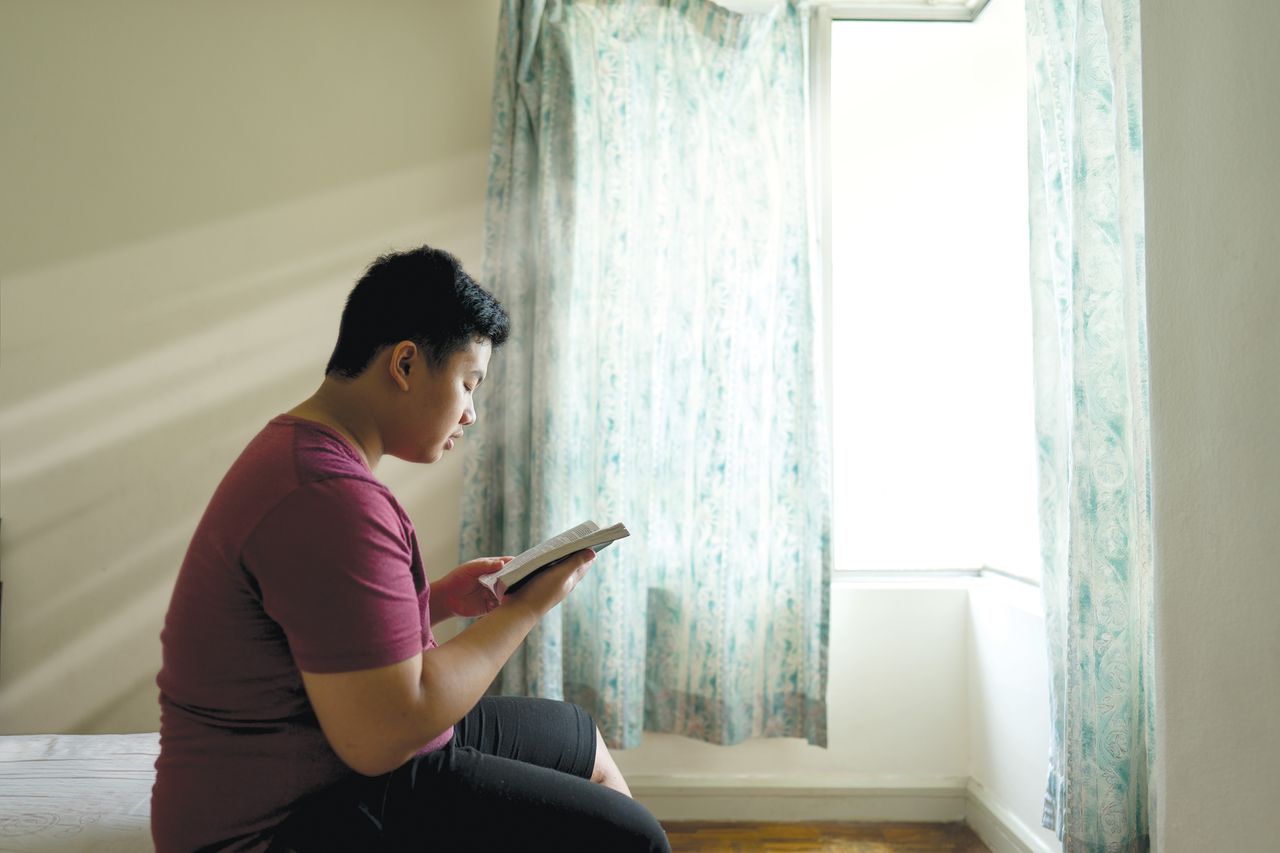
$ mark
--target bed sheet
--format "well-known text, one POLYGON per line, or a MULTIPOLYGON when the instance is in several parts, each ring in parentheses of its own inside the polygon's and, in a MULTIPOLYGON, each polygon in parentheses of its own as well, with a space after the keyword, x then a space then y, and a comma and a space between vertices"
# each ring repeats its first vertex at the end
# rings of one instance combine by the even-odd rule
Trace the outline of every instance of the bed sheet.
POLYGON ((43 851, 93 851, 97 853, 142 853, 154 850, 149 832, 150 798, 159 746, 158 733, 111 735, 41 735, 0 737, 0 853, 43 851))

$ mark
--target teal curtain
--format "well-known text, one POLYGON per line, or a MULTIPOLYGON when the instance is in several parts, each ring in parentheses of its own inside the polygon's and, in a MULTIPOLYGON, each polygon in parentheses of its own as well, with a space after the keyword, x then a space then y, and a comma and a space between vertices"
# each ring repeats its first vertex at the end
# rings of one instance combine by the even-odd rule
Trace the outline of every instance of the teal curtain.
POLYGON ((805 48, 802 18, 790 3, 760 15, 738 15, 708 2, 570 2, 505 0, 498 39, 484 275, 513 318, 512 337, 496 357, 465 463, 461 550, 468 555, 515 552, 585 519, 626 523, 634 536, 605 550, 580 587, 542 622, 501 674, 501 692, 569 699, 590 709, 610 744, 634 747, 645 728, 729 744, 754 736, 795 736, 825 746, 830 552, 829 470, 818 381, 806 187, 805 48))
POLYGON ((1152 545, 1150 525, 1150 470, 1146 339, 1139 32, 1138 0, 1027 0, 1033 313, 1038 436, 1040 453, 1043 583, 1050 662, 1053 741, 1044 825, 1057 830, 1067 851, 1126 851, 1147 849, 1151 825, 1150 782, 1154 739, 1152 545))

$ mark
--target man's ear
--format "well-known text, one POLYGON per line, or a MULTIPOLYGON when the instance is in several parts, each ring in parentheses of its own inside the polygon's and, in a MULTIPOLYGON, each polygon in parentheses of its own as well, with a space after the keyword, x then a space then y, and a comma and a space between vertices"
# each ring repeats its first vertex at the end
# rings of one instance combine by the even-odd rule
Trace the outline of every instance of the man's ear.
POLYGON ((392 348, 388 366, 393 382, 403 391, 407 391, 409 387, 409 378, 418 350, 416 344, 411 341, 401 341, 392 348))

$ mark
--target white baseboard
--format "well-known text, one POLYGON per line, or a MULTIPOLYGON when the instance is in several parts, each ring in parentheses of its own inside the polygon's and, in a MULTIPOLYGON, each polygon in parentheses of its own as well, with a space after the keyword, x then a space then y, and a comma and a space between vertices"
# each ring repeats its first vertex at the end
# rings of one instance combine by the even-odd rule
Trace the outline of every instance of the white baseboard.
POLYGON ((909 780, 898 779, 862 780, 853 785, 824 780, 816 784, 779 777, 757 777, 637 776, 628 780, 634 796, 661 820, 762 821, 804 821, 809 820, 950 822, 965 819, 967 796, 963 776, 909 780))
POLYGON ((971 779, 966 786, 967 798, 966 821, 993 853, 1060 853, 1061 847, 1052 848, 1034 833, 1030 828, 1008 809, 994 800, 981 784, 971 779))
POLYGON ((807 784, 785 777, 635 776, 629 780, 632 793, 661 820, 740 821, 883 821, 938 822, 965 821, 994 853, 1060 853, 1060 848, 1048 845, 1006 807, 995 801, 980 783, 963 777, 828 780, 807 784))

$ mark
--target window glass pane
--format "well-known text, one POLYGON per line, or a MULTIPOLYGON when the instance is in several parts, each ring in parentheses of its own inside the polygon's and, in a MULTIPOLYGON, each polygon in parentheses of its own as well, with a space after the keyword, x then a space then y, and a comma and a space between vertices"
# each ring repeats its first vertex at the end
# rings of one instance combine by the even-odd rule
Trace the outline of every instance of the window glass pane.
POLYGON ((1027 229, 1026 102, 1023 21, 1018 3, 996 1, 973 23, 834 22, 832 36, 832 327, 836 569, 859 570, 992 567, 1029 576, 1039 575, 1027 229))

